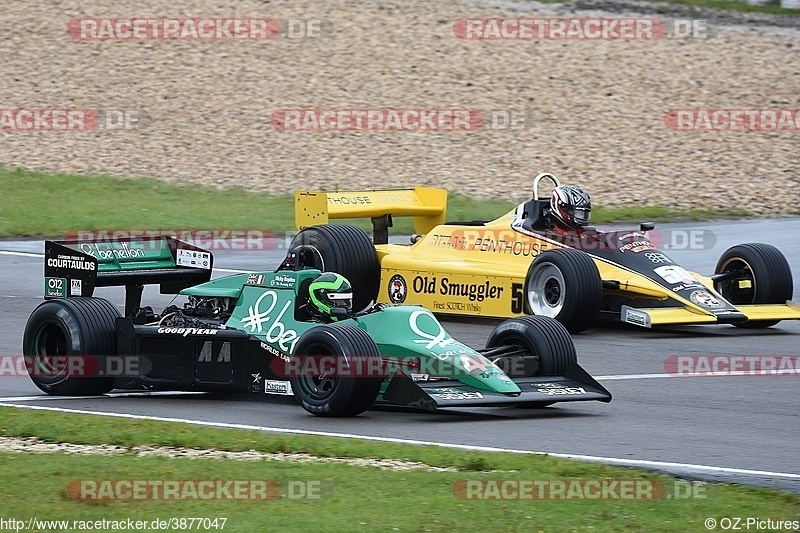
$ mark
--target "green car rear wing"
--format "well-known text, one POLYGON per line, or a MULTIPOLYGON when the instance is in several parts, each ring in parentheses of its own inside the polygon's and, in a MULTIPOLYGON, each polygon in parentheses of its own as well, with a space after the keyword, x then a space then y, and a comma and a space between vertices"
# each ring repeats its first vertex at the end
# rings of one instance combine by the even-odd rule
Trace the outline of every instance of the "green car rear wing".
POLYGON ((129 315, 140 304, 144 285, 159 284, 161 294, 177 294, 180 290, 210 280, 213 264, 213 255, 209 251, 169 236, 148 237, 107 240, 81 240, 45 241, 45 299, 76 296, 92 296, 95 287, 126 286, 125 314, 129 315))

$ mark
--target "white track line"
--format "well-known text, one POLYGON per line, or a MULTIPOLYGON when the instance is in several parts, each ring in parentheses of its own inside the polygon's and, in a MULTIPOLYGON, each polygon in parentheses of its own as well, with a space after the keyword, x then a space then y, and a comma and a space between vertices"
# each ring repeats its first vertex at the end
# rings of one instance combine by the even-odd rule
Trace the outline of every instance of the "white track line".
POLYGON ((16 256, 31 257, 42 258, 45 256, 42 254, 27 252, 22 252, 12 251, 0 250, 0 255, 9 255, 16 256))
POLYGON ((685 377, 711 377, 709 376, 681 376, 661 373, 659 374, 643 374, 621 375, 616 375, 594 376, 596 380, 601 381, 625 380, 632 379, 651 379, 662 378, 685 377))
POLYGON ((575 454, 556 453, 436 442, 386 437, 371 436, 343 433, 282 428, 230 423, 201 421, 188 419, 139 415, 124 413, 114 413, 52 407, 14 404, 1 402, 0 406, 33 410, 144 420, 174 423, 182 423, 199 426, 250 430, 279 433, 344 438, 401 444, 422 445, 482 452, 498 452, 531 455, 545 455, 558 458, 595 462, 612 465, 659 469, 675 469, 692 470, 698 472, 736 474, 800 480, 800 474, 700 465, 684 463, 638 460, 575 454))
MULTIPOLYGON (((40 258, 44 258, 44 254, 29 252, 24 252, 10 251, 0 250, 0 255, 9 255, 27 257, 40 258)), ((219 268, 215 267, 213 270, 215 271, 231 273, 248 273, 249 271, 234 269, 219 268)))

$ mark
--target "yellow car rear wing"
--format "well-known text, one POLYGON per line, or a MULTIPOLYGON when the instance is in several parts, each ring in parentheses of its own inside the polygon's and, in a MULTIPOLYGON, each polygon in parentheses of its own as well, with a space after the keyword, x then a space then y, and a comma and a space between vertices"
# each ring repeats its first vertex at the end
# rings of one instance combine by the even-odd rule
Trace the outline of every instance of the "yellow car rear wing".
POLYGON ((332 219, 357 218, 368 218, 372 219, 374 232, 373 239, 375 244, 386 244, 388 240, 388 228, 392 226, 392 216, 408 216, 413 217, 415 232, 422 234, 445 222, 447 198, 447 190, 427 187, 414 187, 413 189, 331 192, 295 191, 295 220, 298 231, 311 226, 326 224, 332 219))

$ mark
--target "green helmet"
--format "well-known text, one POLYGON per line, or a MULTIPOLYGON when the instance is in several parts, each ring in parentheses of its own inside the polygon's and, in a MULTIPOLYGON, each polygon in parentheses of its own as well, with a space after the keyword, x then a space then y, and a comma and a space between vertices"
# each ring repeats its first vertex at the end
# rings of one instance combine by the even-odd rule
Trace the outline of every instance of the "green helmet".
POLYGON ((309 292, 310 302, 313 308, 324 316, 334 321, 338 321, 341 312, 335 313, 331 309, 344 309, 348 317, 352 310, 352 289, 350 284, 346 278, 336 273, 329 272, 322 274, 313 280, 309 287, 309 292))

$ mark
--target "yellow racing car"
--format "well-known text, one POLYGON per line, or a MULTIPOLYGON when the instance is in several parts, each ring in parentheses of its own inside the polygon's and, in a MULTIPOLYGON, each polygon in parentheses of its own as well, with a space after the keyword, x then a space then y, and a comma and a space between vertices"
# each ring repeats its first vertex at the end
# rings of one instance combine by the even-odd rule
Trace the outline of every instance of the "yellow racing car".
POLYGON ((562 186, 553 174, 542 173, 533 182, 533 197, 497 220, 445 223, 447 193, 442 189, 419 187, 413 189, 327 193, 298 190, 295 195, 295 218, 299 232, 290 245, 290 253, 310 267, 341 273, 354 283, 354 305, 361 309, 374 301, 392 304, 419 304, 441 314, 495 317, 512 317, 528 314, 555 317, 572 333, 588 329, 599 316, 644 327, 696 324, 726 324, 755 328, 768 327, 786 319, 800 319, 800 304, 791 300, 793 289, 791 269, 783 254, 773 246, 761 243, 741 244, 728 249, 719 260, 713 275, 705 276, 685 270, 658 248, 648 234, 654 229, 653 223, 642 223, 638 230, 600 231, 588 226, 590 207, 588 195, 576 187, 562 186), (389 244, 388 232, 393 216, 412 216, 416 233, 408 244, 389 244), (374 238, 355 226, 328 224, 330 219, 371 218, 374 238), (554 182, 553 196, 542 198, 538 195, 539 182, 545 178, 554 182))

